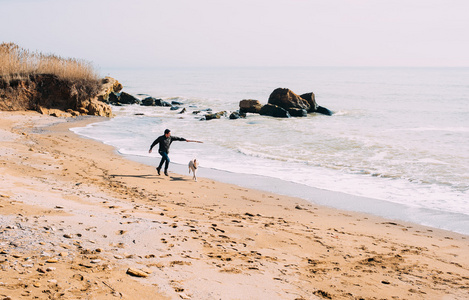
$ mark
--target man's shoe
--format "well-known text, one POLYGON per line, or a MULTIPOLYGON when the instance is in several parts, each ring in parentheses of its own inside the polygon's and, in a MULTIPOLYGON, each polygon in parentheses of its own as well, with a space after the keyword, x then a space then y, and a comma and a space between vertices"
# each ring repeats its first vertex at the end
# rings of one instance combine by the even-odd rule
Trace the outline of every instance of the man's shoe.
POLYGON ((165 176, 169 176, 167 171, 165 169, 164 174, 165 176))
POLYGON ((158 167, 156 168, 158 175, 160 175, 160 170, 162 169, 158 167))

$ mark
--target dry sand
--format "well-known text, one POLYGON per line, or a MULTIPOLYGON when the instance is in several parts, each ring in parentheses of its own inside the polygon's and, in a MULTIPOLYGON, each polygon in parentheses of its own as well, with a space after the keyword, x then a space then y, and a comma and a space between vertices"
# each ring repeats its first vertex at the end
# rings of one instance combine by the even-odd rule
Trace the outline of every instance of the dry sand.
POLYGON ((0 299, 349 299, 469 299, 469 237, 450 232, 312 205, 303 200, 247 189, 202 178, 196 183, 188 175, 157 176, 154 167, 127 160, 115 153, 112 147, 76 135, 68 129, 103 119, 93 118, 73 121, 40 115, 33 112, 0 112, 0 299))

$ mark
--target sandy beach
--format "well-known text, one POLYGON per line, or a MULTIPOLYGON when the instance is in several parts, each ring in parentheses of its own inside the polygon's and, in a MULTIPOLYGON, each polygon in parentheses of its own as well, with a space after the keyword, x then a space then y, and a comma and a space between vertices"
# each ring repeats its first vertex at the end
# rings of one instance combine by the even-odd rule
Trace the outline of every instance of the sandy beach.
POLYGON ((191 175, 170 173, 168 177, 157 175, 154 167, 128 160, 117 154, 112 147, 76 135, 68 129, 104 120, 97 117, 67 119, 44 116, 34 112, 0 112, 0 299, 469 299, 469 237, 447 231, 314 205, 301 199, 277 195, 201 178, 195 183, 191 175))

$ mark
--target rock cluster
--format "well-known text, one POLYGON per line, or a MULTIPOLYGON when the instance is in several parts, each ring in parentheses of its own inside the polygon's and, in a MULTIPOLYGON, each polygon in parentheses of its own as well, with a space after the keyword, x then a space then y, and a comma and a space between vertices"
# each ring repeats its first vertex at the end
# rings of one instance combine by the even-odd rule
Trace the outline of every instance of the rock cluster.
MULTIPOLYGON (((269 116, 282 118, 299 117, 305 117, 310 113, 319 113, 332 116, 333 112, 326 108, 319 106, 316 102, 314 92, 298 95, 289 89, 283 88, 277 88, 270 95, 267 104, 262 105, 260 101, 252 99, 247 99, 239 101, 239 110, 230 113, 226 111, 214 112, 209 108, 202 110, 193 110, 191 114, 200 115, 204 112, 199 120, 210 120, 224 118, 234 119, 245 118, 247 113, 254 113, 269 116)), ((148 96, 141 100, 123 92, 121 93, 111 93, 106 102, 114 105, 133 104, 139 104, 143 106, 155 106, 170 107, 170 110, 180 110, 178 114, 183 114, 187 112, 187 107, 182 107, 184 103, 177 101, 172 101, 170 103, 161 99, 148 96)))
POLYGON ((266 105, 262 106, 259 101, 253 100, 242 100, 240 103, 240 111, 258 113, 262 115, 285 118, 294 117, 306 117, 308 113, 319 113, 332 116, 333 112, 316 104, 314 92, 298 95, 289 89, 285 88, 276 88, 271 94, 266 105), (261 109, 258 109, 259 105, 261 109))

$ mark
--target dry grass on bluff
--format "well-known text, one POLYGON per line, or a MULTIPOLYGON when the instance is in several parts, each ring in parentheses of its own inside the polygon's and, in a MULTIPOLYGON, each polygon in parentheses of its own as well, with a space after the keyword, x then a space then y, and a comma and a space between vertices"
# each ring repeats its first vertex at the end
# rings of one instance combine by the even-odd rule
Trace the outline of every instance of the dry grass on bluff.
POLYGON ((81 114, 110 115, 111 109, 94 100, 105 82, 99 78, 91 63, 86 61, 72 58, 62 58, 55 55, 32 52, 22 48, 12 43, 1 43, 0 48, 0 110, 10 111, 23 110, 36 110, 42 113, 48 113, 52 108, 64 111, 72 110, 75 115, 81 114))
POLYGON ((98 81, 98 75, 91 64, 83 60, 71 58, 64 58, 49 54, 45 54, 38 52, 34 52, 24 49, 13 43, 2 43, 0 46, 0 78, 7 83, 13 80, 23 80, 39 74, 43 74, 56 75, 60 80, 81 81, 98 81))

